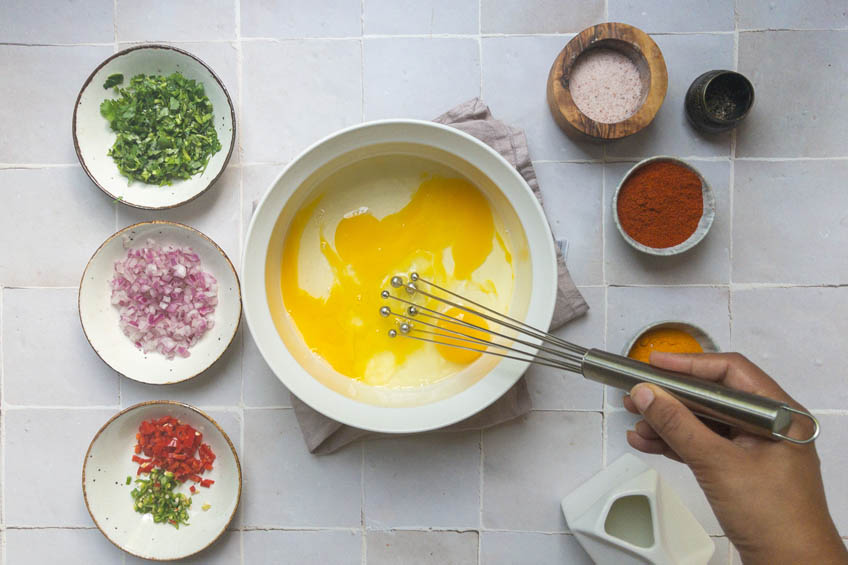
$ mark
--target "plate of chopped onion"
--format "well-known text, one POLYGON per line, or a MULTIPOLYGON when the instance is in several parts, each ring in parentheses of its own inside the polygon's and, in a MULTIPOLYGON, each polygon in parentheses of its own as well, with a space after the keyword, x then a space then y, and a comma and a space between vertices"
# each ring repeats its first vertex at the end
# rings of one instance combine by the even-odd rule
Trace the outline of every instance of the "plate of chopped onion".
POLYGON ((86 506, 97 528, 114 544, 130 554, 147 559, 169 560, 187 557, 205 549, 223 533, 235 514, 240 499, 242 482, 240 463, 235 448, 226 433, 209 415, 189 405, 171 401, 149 401, 132 406, 115 415, 97 432, 88 449, 83 463, 82 486, 86 506))
POLYGON ((79 314, 85 336, 98 356, 118 373, 136 381, 153 384, 170 384, 184 381, 203 372, 219 359, 234 339, 240 322, 242 306, 239 281, 235 269, 223 250, 204 234, 188 226, 167 221, 150 221, 129 226, 115 233, 100 246, 88 263, 81 279, 79 291, 79 314))

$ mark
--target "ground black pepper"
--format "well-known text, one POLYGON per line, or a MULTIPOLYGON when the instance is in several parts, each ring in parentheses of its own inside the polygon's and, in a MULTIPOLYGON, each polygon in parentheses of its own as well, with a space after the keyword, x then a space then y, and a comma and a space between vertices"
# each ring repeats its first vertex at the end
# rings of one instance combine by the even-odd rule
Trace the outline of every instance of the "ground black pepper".
POLYGON ((712 117, 724 120, 730 120, 737 116, 737 103, 730 89, 724 85, 716 85, 716 88, 709 88, 706 98, 706 110, 712 117))

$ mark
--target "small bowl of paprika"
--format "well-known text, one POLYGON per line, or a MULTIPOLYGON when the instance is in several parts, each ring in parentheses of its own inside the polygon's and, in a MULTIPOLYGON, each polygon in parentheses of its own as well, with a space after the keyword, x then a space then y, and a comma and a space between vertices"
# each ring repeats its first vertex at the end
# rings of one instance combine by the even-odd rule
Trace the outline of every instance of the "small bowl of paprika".
POLYGON ((715 218, 715 199, 713 191, 705 179, 694 167, 679 159, 668 156, 657 156, 643 160, 630 169, 618 185, 612 202, 615 224, 625 241, 637 250, 651 255, 668 256, 683 253, 698 244, 707 234, 715 218))
POLYGON ((650 359, 650 354, 654 351, 672 353, 713 353, 721 351, 716 343, 701 327, 685 322, 665 320, 650 324, 639 330, 623 349, 622 354, 636 360, 648 363, 650 359))

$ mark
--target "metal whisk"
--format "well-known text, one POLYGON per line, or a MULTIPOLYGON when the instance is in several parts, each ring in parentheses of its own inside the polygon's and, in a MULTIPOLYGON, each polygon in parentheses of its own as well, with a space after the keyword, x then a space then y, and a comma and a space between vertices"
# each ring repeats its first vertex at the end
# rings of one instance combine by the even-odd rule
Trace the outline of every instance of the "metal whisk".
POLYGON ((385 289, 381 294, 384 299, 398 303, 400 309, 394 310, 388 305, 380 308, 380 316, 387 317, 395 316, 398 328, 389 330, 388 335, 392 338, 401 337, 545 366, 580 374, 591 380, 627 391, 640 382, 658 385, 674 395, 697 414, 761 436, 802 444, 813 442, 819 435, 819 423, 813 415, 772 399, 725 387, 716 383, 665 370, 622 356, 596 349, 585 348, 561 339, 457 294, 411 273, 407 282, 400 276, 391 277, 391 286, 408 296, 398 296, 385 289), (417 294, 485 320, 486 326, 459 319, 440 311, 415 303, 413 299, 417 294), (787 435, 794 414, 809 418, 814 426, 810 437, 799 439, 787 435), (496 327, 487 327, 490 322, 496 327))

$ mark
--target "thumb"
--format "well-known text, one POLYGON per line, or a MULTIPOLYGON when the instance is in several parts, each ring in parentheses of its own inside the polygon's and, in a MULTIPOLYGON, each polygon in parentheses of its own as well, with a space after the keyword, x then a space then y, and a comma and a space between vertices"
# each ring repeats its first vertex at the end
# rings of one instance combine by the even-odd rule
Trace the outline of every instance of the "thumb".
POLYGON ((689 466, 698 466, 709 460, 714 460, 719 451, 731 442, 712 431, 678 400, 662 388, 644 383, 634 386, 630 393, 630 398, 645 420, 680 458, 689 466))

